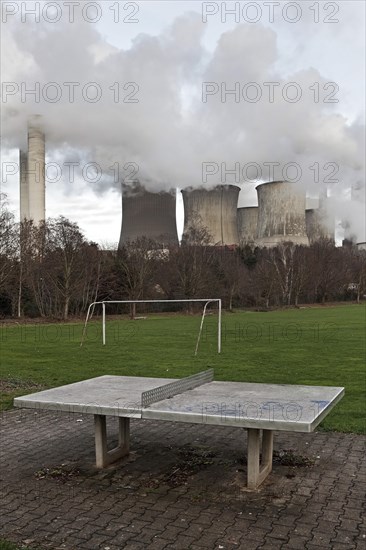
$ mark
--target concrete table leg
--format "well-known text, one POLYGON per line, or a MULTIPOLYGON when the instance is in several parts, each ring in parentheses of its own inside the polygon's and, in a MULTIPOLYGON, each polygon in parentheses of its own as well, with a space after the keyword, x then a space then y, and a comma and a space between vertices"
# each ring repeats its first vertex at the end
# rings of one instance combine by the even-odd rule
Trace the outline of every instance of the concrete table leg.
POLYGON ((96 461, 96 466, 99 468, 103 468, 123 457, 129 454, 129 438, 130 418, 119 417, 119 441, 118 446, 113 449, 108 451, 107 444, 106 415, 94 415, 95 423, 95 439, 96 461))
POLYGON ((260 460, 261 440, 260 435, 261 429, 249 428, 248 431, 247 469, 247 487, 252 490, 257 489, 272 470, 273 446, 273 431, 269 430, 263 430, 262 439, 262 460, 260 460))

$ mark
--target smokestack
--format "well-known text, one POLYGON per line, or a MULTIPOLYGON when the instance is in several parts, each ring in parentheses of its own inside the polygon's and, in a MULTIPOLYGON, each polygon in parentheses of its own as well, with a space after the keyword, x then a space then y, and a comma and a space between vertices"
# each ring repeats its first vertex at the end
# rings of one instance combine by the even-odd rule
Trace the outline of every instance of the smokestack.
POLYGON ((237 205, 240 188, 233 185, 221 185, 209 190, 201 189, 194 189, 190 188, 182 191, 185 216, 183 238, 188 235, 190 227, 198 226, 207 230, 211 238, 211 243, 215 245, 237 245, 239 242, 237 224, 237 205))
POLYGON ((132 188, 124 186, 122 192, 122 222, 119 248, 129 241, 135 241, 136 239, 144 237, 152 239, 161 244, 173 244, 178 245, 178 240, 176 224, 176 196, 167 192, 154 193, 146 191, 141 185, 136 185, 132 188))
POLYGON ((256 238, 257 233, 258 215, 258 207, 245 207, 237 209, 237 216, 238 234, 240 243, 247 244, 253 244, 256 238))
POLYGON ((325 192, 320 193, 319 200, 319 207, 318 212, 319 222, 321 237, 335 242, 335 220, 333 215, 329 216, 329 209, 328 205, 329 203, 328 192, 325 187, 325 192))
POLYGON ((27 174, 29 214, 29 219, 34 221, 35 224, 39 224, 40 222, 45 220, 45 136, 41 128, 41 117, 38 114, 30 119, 28 129, 28 151, 27 174))
POLYGON ((290 241, 298 245, 308 245, 309 241, 306 232, 305 210, 306 204, 306 199, 305 190, 298 185, 293 183, 282 181, 275 181, 258 185, 256 188, 258 196, 258 224, 256 244, 259 246, 271 247, 276 246, 282 242, 290 241))
POLYGON ((29 220, 29 198, 27 176, 27 170, 28 156, 26 152, 20 150, 19 153, 20 179, 19 177, 20 187, 20 221, 29 220))

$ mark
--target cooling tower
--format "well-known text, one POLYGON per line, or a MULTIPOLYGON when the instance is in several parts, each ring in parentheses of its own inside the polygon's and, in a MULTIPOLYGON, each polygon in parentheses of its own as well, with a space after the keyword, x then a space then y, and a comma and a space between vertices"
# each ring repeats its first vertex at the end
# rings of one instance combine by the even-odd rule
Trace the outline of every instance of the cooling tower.
POLYGON ((238 230, 239 242, 245 244, 249 244, 254 243, 257 234, 258 212, 258 207, 245 207, 237 209, 237 220, 238 230))
POLYGON ((124 187, 122 195, 122 223, 119 247, 120 248, 126 243, 144 237, 152 239, 161 244, 174 244, 178 245, 178 241, 176 223, 176 196, 167 192, 152 193, 147 191, 142 186, 136 186, 132 188, 124 187))
POLYGON ((309 241, 306 232, 305 210, 306 204, 306 198, 305 191, 297 184, 281 181, 275 181, 258 185, 256 188, 258 196, 258 223, 256 244, 259 246, 272 247, 277 245, 282 242, 290 241, 298 245, 308 245, 309 241))
POLYGON ((20 221, 29 220, 29 197, 28 193, 27 170, 28 156, 26 152, 22 151, 19 151, 19 158, 20 174, 19 178, 20 186, 20 221))
POLYGON ((45 220, 45 137, 40 125, 40 116, 33 116, 29 123, 28 130, 28 151, 27 174, 29 212, 29 219, 33 220, 35 224, 39 224, 43 220, 45 220))
POLYGON ((237 245, 239 242, 237 224, 237 205, 240 188, 233 185, 221 185, 209 190, 201 189, 194 189, 190 188, 182 191, 185 216, 183 238, 187 237, 190 227, 198 227, 206 229, 211 239, 211 243, 215 245, 237 245))
POLYGON ((307 209, 305 213, 306 215, 306 231, 310 244, 322 239, 326 239, 334 241, 334 231, 332 232, 327 226, 327 221, 326 212, 321 208, 316 209, 307 209))

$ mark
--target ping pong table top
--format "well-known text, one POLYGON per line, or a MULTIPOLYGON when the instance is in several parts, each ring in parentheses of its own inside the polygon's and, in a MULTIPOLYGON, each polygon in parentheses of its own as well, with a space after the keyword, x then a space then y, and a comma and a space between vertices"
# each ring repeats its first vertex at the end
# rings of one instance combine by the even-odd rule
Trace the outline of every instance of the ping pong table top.
POLYGON ((185 379, 120 376, 106 375, 20 397, 14 399, 14 406, 19 407, 100 415, 151 419, 241 427, 302 432, 312 432, 334 406, 344 396, 344 387, 289 385, 215 381, 201 373, 185 379), (185 381, 198 377, 198 384, 190 389, 185 386, 185 381), (153 394, 152 402, 144 402, 144 396, 153 394), (170 387, 177 387, 179 392, 171 395, 170 387))

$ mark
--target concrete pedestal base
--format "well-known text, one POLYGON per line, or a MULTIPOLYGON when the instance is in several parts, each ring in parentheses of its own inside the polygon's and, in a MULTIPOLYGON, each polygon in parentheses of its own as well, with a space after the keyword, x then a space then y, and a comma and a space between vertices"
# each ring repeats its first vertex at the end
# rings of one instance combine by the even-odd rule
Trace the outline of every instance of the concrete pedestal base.
POLYGON ((273 431, 269 430, 263 430, 251 428, 247 430, 248 434, 247 457, 247 487, 252 490, 257 489, 272 470, 273 448, 273 431), (262 430, 262 443, 261 440, 260 433, 262 430), (260 454, 262 455, 261 460, 260 459, 260 454))
POLYGON ((94 414, 95 424, 95 439, 96 461, 96 466, 99 468, 103 468, 123 457, 129 454, 130 424, 130 418, 119 417, 119 445, 113 449, 108 451, 107 446, 106 416, 94 414))
MULTIPOLYGON (((248 434, 247 457, 247 488, 251 490, 257 489, 272 470, 273 446, 273 431, 269 430, 263 430, 251 428, 247 430, 248 434)), ((96 464, 97 468, 104 468, 112 463, 129 454, 130 426, 130 418, 119 417, 119 442, 118 446, 111 450, 107 450, 107 439, 106 416, 94 414, 95 424, 95 438, 96 464)))

